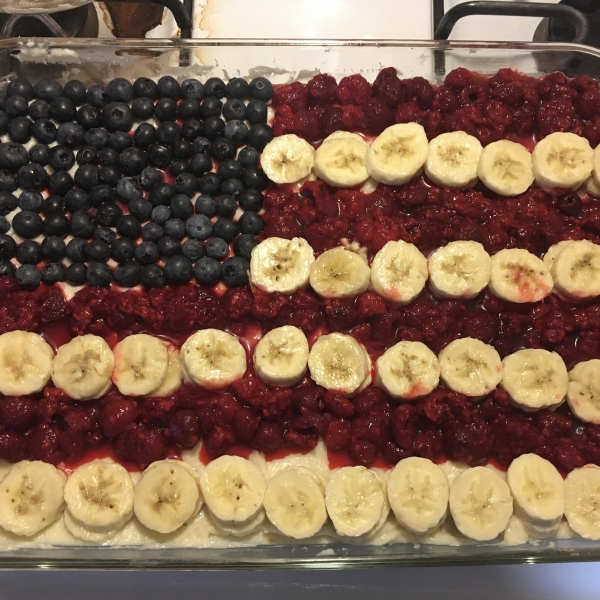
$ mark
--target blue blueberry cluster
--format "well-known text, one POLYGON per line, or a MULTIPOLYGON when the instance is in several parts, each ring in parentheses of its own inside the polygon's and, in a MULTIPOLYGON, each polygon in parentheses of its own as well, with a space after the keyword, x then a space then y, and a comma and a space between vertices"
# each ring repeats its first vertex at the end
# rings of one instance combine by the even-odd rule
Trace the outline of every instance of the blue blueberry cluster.
POLYGON ((220 280, 233 287, 247 284, 250 254, 265 223, 259 213, 268 179, 259 166, 260 152, 274 135, 267 123, 267 106, 272 94, 272 84, 260 76, 249 82, 237 77, 226 82, 214 77, 203 82, 193 78, 180 83, 166 75, 157 81, 142 77, 133 82, 118 77, 105 85, 96 84, 88 88, 80 81, 40 81, 34 85, 24 79, 14 79, 0 95, 0 133, 11 139, 0 145, 0 276, 15 276, 24 288, 65 281, 73 285, 107 286, 113 281, 126 288, 142 283, 149 288, 188 282, 194 277, 200 284, 213 285, 220 280), (24 240, 18 244, 8 233, 11 229, 24 240), (109 258, 119 263, 113 270, 108 263, 109 258), (14 257, 21 264, 17 269, 12 262, 14 257), (12 223, 5 217, 13 213, 12 223))

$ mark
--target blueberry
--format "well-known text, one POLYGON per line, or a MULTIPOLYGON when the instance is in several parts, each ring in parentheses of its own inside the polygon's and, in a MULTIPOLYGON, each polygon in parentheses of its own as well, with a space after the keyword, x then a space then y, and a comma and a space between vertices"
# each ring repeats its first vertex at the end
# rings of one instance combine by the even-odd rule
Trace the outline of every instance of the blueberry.
POLYGON ((216 204, 212 197, 205 194, 200 196, 196 199, 195 206, 196 213, 206 216, 210 218, 216 214, 216 204))
POLYGON ((109 245, 102 241, 98 240, 93 240, 87 245, 86 250, 87 258, 92 261, 105 262, 110 258, 111 251, 109 245))
POLYGON ((52 194, 61 195, 65 195, 74 185, 73 179, 69 173, 65 171, 56 171, 48 178, 48 189, 52 194))
POLYGON ((107 88, 107 96, 110 101, 127 103, 133 99, 133 86, 127 79, 121 78, 115 78, 108 83, 107 88))
POLYGON ((96 107, 87 104, 82 106, 76 113, 76 119, 78 123, 82 125, 83 128, 87 130, 100 127, 102 123, 101 114, 100 110, 96 107))
POLYGON ((85 147, 78 150, 76 157, 76 161, 78 165, 90 164, 97 162, 98 156, 98 152, 95 148, 91 147, 85 147))
POLYGON ((8 98, 6 103, 5 110, 6 114, 10 117, 24 116, 28 114, 28 103, 26 99, 20 96, 13 96, 8 98))
POLYGON ((232 196, 225 195, 221 195, 216 199, 215 204, 215 211, 218 216, 225 217, 232 217, 235 213, 237 209, 237 204, 235 200, 232 196))
POLYGON ((164 232, 166 236, 170 236, 178 240, 184 239, 186 231, 186 226, 184 222, 180 219, 170 219, 165 223, 164 228, 164 232))
POLYGON ((201 176, 212 169, 212 160, 209 155, 204 153, 194 154, 189 163, 189 169, 192 174, 196 176, 201 176))
POLYGON ((170 208, 164 205, 158 205, 153 208, 151 216, 151 220, 158 225, 162 226, 170 219, 171 215, 170 208))
POLYGON ((118 218, 122 215, 122 211, 119 206, 112 202, 107 202, 102 204, 101 204, 96 212, 95 218, 98 224, 105 227, 112 227, 116 225, 118 218))
POLYGON ((75 286, 79 286, 84 284, 87 280, 87 268, 85 264, 81 263, 72 263, 67 269, 65 275, 65 281, 71 285, 75 286))
POLYGON ((230 178, 223 181, 222 182, 219 187, 220 194, 225 194, 233 196, 238 196, 245 191, 244 184, 238 179, 234 178, 230 178))
POLYGON ((0 259, 9 259, 15 256, 17 247, 16 243, 13 238, 9 236, 4 234, 0 234, 0 259))
POLYGON ((70 80, 64 85, 63 95, 71 100, 75 105, 79 105, 83 104, 86 100, 86 88, 82 81, 76 80, 70 80))
POLYGON ((144 241, 136 247, 134 256, 137 262, 142 265, 153 264, 157 262, 159 258, 159 253, 157 245, 153 242, 148 241, 144 241))
POLYGON ((268 186, 269 180, 268 178, 262 169, 256 166, 244 167, 241 178, 245 187, 260 191, 264 190, 268 186))
MULTIPOLYGON (((121 102, 111 102, 102 109, 102 124, 110 131, 119 131, 126 132, 130 130, 133 124, 134 120, 133 114, 129 106, 121 102)), ((88 279, 89 277, 89 270, 88 272, 88 279)))
POLYGON ((162 77, 158 81, 157 87, 158 95, 162 98, 167 98, 176 99, 180 96, 181 90, 179 83, 172 77, 167 75, 162 77))
POLYGON ((117 195, 123 202, 128 203, 135 199, 143 198, 142 191, 138 181, 136 179, 129 177, 124 177, 117 183, 116 190, 117 195))
POLYGON ((56 139, 59 144, 74 148, 78 147, 84 142, 85 131, 81 125, 75 122, 67 122, 61 124, 58 128, 56 134, 56 139))
POLYGON ((131 107, 134 117, 138 119, 149 119, 154 113, 154 105, 153 101, 148 98, 136 98, 132 103, 131 107))
POLYGON ((24 190, 19 196, 18 203, 19 209, 31 211, 40 212, 42 206, 43 198, 40 192, 35 190, 24 190))
POLYGON ((87 256, 86 251, 87 243, 84 239, 78 238, 74 238, 67 243, 66 248, 66 254, 69 259, 75 263, 81 262, 85 262, 87 260, 87 256))
POLYGON ((258 241, 255 236, 247 234, 241 234, 234 240, 233 245, 233 250, 236 255, 241 257, 249 261, 251 257, 251 253, 254 247, 258 245, 258 241))
POLYGON ((192 142, 199 136, 200 136, 203 130, 202 125, 199 120, 195 119, 188 119, 183 123, 182 128, 182 134, 185 139, 192 142))
POLYGON ((211 117, 219 117, 221 113, 223 105, 219 99, 211 96, 212 97, 207 97, 201 102, 200 107, 200 111, 201 115, 205 120, 204 126, 206 129, 206 120, 211 117))
POLYGON ((160 256, 166 257, 170 257, 181 253, 181 246, 180 242, 176 239, 172 237, 165 235, 158 241, 157 245, 160 256))
POLYGON ((193 145, 188 141, 184 139, 177 141, 173 143, 171 147, 173 154, 174 158, 179 159, 189 159, 194 153, 193 145))
POLYGON ((18 199, 12 194, 8 192, 0 192, 0 215, 4 216, 8 214, 14 210, 18 205, 18 199))
POLYGON ((240 99, 247 96, 249 85, 244 79, 240 78, 233 78, 228 81, 225 89, 227 98, 233 98, 240 99))
POLYGON ((116 198, 116 193, 114 188, 106 184, 101 184, 96 186, 89 192, 88 196, 88 200, 91 206, 98 207, 103 204, 107 202, 114 202, 116 198))
POLYGON ((162 98, 155 104, 154 111, 155 116, 161 121, 173 121, 177 116, 177 103, 175 100, 168 98, 162 98))
POLYGON ((109 285, 112 280, 112 270, 106 263, 100 262, 90 262, 87 271, 87 281, 90 286, 97 287, 104 287, 109 285))
POLYGON ((63 198, 58 195, 52 195, 42 201, 42 205, 41 210, 46 216, 53 214, 64 214, 65 208, 64 202, 63 198))
POLYGON ((265 225, 264 221, 261 216, 257 213, 252 211, 248 211, 243 214, 240 218, 238 223, 240 232, 244 234, 258 235, 258 233, 264 229, 265 225))
MULTIPOLYGON (((183 172, 176 177, 175 182, 175 190, 177 194, 181 194, 190 197, 194 195, 197 189, 197 180, 195 176, 187 172, 183 172)), ((182 218, 188 218, 186 217, 179 217, 182 218)))
POLYGON ((161 169, 166 168, 172 160, 172 153, 169 148, 156 143, 150 145, 147 150, 147 155, 148 161, 151 165, 161 169))
POLYGON ((28 113, 31 118, 35 121, 39 119, 49 119, 50 115, 50 109, 49 105, 46 101, 40 100, 36 100, 28 106, 28 113))
POLYGON ((247 144, 254 147, 261 152, 267 144, 269 142, 274 138, 274 134, 272 128, 265 124, 258 124, 251 127, 247 135, 247 144))
POLYGON ((48 175, 43 166, 33 163, 20 167, 16 175, 16 180, 19 186, 24 189, 30 189, 40 191, 46 187, 48 182, 48 175))
POLYGON ((59 262, 50 262, 44 266, 41 272, 41 281, 46 285, 52 285, 58 282, 65 281, 66 275, 66 270, 64 266, 59 262))
POLYGON ((208 153, 210 148, 211 140, 204 136, 196 137, 193 142, 194 152, 197 153, 208 153))
POLYGON ((15 269, 11 262, 7 260, 0 260, 0 277, 15 277, 15 269))
POLYGON ((4 216, 0 216, 0 234, 4 234, 8 232, 9 231, 11 226, 9 221, 4 216))
POLYGON ((181 128, 174 121, 163 121, 158 127, 156 131, 156 136, 159 143, 163 145, 171 145, 180 140, 182 135, 181 128))
POLYGON ((140 175, 140 183, 143 189, 150 190, 155 184, 162 183, 162 175, 159 170, 153 167, 146 167, 140 175))
POLYGON ((0 170, 0 191, 11 192, 16 190, 17 186, 15 178, 13 174, 6 170, 0 170))
POLYGON ((215 195, 218 193, 221 181, 221 178, 217 174, 213 173, 207 173, 198 179, 198 189, 201 194, 206 194, 215 195))
POLYGON ((108 142, 109 138, 108 133, 104 130, 100 128, 93 128, 88 130, 85 134, 84 139, 87 145, 100 150, 105 147, 108 142))
POLYGON ((59 97, 50 102, 49 110, 50 118, 61 123, 74 120, 76 116, 77 112, 75 105, 71 100, 65 97, 59 97))
POLYGON ((236 145, 231 140, 220 137, 214 140, 211 144, 210 151, 210 155, 219 162, 234 158, 236 153, 236 145))
POLYGON ((193 263, 200 259, 204 254, 204 247, 201 241, 193 239, 189 239, 182 245, 182 254, 187 258, 193 263))
POLYGON ((221 162, 218 167, 217 173, 223 180, 231 178, 239 178, 242 173, 242 168, 241 164, 237 161, 233 159, 228 159, 221 162))
POLYGON ((57 213, 53 213, 45 219, 42 225, 42 233, 47 236, 53 235, 60 236, 67 234, 70 228, 68 218, 63 214, 57 213))
POLYGON ((224 82, 219 78, 215 77, 211 77, 205 82, 204 87, 204 92, 205 96, 213 96, 217 98, 221 98, 225 96, 226 91, 226 87, 224 82))
POLYGON ((42 260, 42 256, 39 244, 32 240, 26 240, 17 246, 16 259, 22 264, 29 264, 36 265, 42 260))
POLYGON ((75 156, 71 149, 63 146, 55 146, 50 149, 49 158, 49 165, 56 170, 63 170, 67 171, 71 169, 75 163, 75 156))
POLYGON ((35 97, 50 102, 60 97, 63 93, 63 87, 57 80, 39 80, 34 86, 34 91, 35 97))
POLYGON ((139 77, 133 84, 133 91, 136 97, 142 97, 147 98, 151 100, 155 100, 158 96, 158 92, 157 85, 154 81, 148 78, 144 77, 139 77))
POLYGON ((142 198, 137 198, 130 202, 128 207, 131 215, 135 217, 138 221, 143 222, 149 220, 152 212, 152 205, 149 201, 142 198))
POLYGON ((20 167, 26 165, 29 159, 27 151, 21 144, 11 142, 0 144, 0 168, 16 172, 20 167))
POLYGON ((220 217, 216 222, 213 227, 214 233, 215 236, 220 237, 227 241, 228 243, 234 240, 238 233, 238 225, 233 219, 225 217, 220 217))
POLYGON ((34 97, 34 89, 31 83, 24 79, 13 79, 8 85, 6 89, 6 93, 7 97, 15 95, 23 96, 26 100, 31 101, 34 97))
POLYGON ((184 99, 179 105, 177 111, 178 116, 183 120, 191 119, 192 118, 196 118, 200 116, 200 106, 197 100, 193 99, 184 99))
POLYGON ((121 168, 117 165, 105 165, 102 169, 100 173, 102 182, 113 187, 117 185, 123 175, 121 168))
POLYGON ((246 146, 240 150, 237 158, 242 167, 257 166, 259 159, 259 152, 254 148, 250 146, 246 146))
POLYGON ((558 211, 567 216, 577 216, 581 211, 583 205, 580 197, 575 193, 571 193, 559 197, 556 204, 558 211))
POLYGON ((41 273, 34 265, 28 264, 24 264, 16 269, 15 275, 18 282, 23 288, 32 289, 37 288, 41 281, 41 273))
MULTIPOLYGON (((170 206, 171 215, 176 219, 185 220, 193 214, 194 209, 191 201, 187 194, 179 193, 171 199, 170 206)), ((167 235, 173 235, 172 233, 167 235)))
POLYGON ((191 78, 183 81, 181 85, 181 93, 184 98, 189 98, 199 100, 203 97, 204 93, 204 87, 201 82, 196 79, 191 78))
POLYGON ((267 122, 267 105, 263 100, 254 99, 249 102, 246 108, 246 119, 251 123, 249 124, 254 125, 267 122))
POLYGON ((119 156, 119 152, 113 148, 109 147, 105 147, 100 150, 98 155, 98 159, 99 163, 105 166, 115 165, 118 164, 119 156))
POLYGON ((134 241, 128 238, 117 238, 113 243, 111 247, 111 257, 119 263, 123 263, 133 259, 135 255, 136 245, 134 241))
POLYGON ((135 239, 141 235, 141 226, 138 220, 134 217, 130 215, 122 215, 117 221, 116 227, 118 232, 122 236, 131 238, 135 239))
MULTIPOLYGON (((205 121, 203 127, 204 138, 210 141, 213 141, 222 135, 225 127, 225 123, 220 117, 216 116, 209 116, 205 121)), ((195 144, 195 150, 196 148, 196 142, 195 144)), ((200 144, 198 142, 198 147, 200 144)))
POLYGON ((71 215, 70 222, 71 231, 75 237, 83 238, 87 239, 92 237, 96 228, 96 224, 92 216, 88 211, 82 210, 78 210, 71 215))
POLYGON ((256 77, 251 81, 249 85, 248 94, 251 98, 256 99, 262 100, 266 102, 271 99, 273 91, 273 87, 270 81, 263 77, 256 77))
POLYGON ((202 214, 197 214, 190 217, 185 224, 186 231, 189 236, 194 239, 204 240, 211 236, 213 228, 212 224, 209 218, 202 214))
POLYGON ((193 272, 193 266, 190 260, 184 256, 180 255, 177 255, 169 258, 166 262, 164 270, 165 275, 168 282, 176 284, 181 284, 189 282, 191 280, 193 272))
POLYGON ((223 259, 227 254, 229 249, 228 244, 224 239, 218 237, 214 237, 206 242, 206 246, 205 248, 207 256, 214 259, 219 260, 223 259))
POLYGON ((101 241, 110 246, 114 242, 116 238, 116 234, 112 229, 106 228, 99 228, 94 232, 93 239, 96 240, 101 241))
POLYGON ((149 222, 142 226, 142 240, 150 242, 157 242, 164 234, 163 227, 153 222, 149 222))
POLYGON ((155 141, 156 137, 156 131, 153 126, 148 123, 141 123, 136 129, 133 136, 133 142, 135 147, 142 148, 146 148, 155 141))
POLYGON ((108 142, 109 147, 110 147, 119 153, 133 146, 133 142, 131 138, 128 134, 123 131, 115 131, 110 134, 108 142))
POLYGON ((22 143, 26 143, 31 139, 33 123, 28 117, 16 117, 9 121, 8 128, 8 134, 13 142, 22 143))
POLYGON ((119 163, 126 175, 139 175, 143 169, 147 166, 147 161, 145 153, 138 148, 128 148, 121 153, 119 159, 119 163))
POLYGON ((91 164, 81 165, 75 172, 74 177, 75 184, 84 190, 89 192, 94 187, 100 183, 100 170, 98 166, 91 164))
POLYGON ((220 272, 222 280, 228 285, 232 287, 240 287, 248 284, 249 261, 239 256, 234 256, 224 260, 221 266, 220 272))
POLYGON ((178 178, 176 177, 185 172, 188 172, 189 168, 189 164, 187 161, 179 160, 173 162, 169 167, 169 171, 173 177, 178 178))
POLYGON ((13 231, 23 238, 28 239, 36 237, 42 232, 42 219, 37 213, 30 211, 19 211, 13 218, 12 223, 13 231))
POLYGON ((223 106, 222 112, 223 116, 227 121, 234 120, 239 120, 243 121, 246 117, 246 106, 243 101, 235 98, 234 99, 228 100, 223 106))
POLYGON ((128 261, 128 262, 118 265, 115 269, 113 273, 114 278, 117 284, 122 287, 133 287, 141 281, 142 269, 140 265, 133 261, 128 261))
POLYGON ((193 269, 193 275, 200 284, 205 285, 214 285, 219 280, 220 272, 220 267, 218 262, 214 259, 207 257, 203 257, 196 262, 193 269))
POLYGON ((157 265, 147 265, 142 268, 141 279, 142 283, 148 288, 159 288, 165 286, 166 280, 163 269, 157 265))
POLYGON ((171 184, 162 182, 156 184, 150 189, 148 197, 149 200, 153 206, 165 205, 169 204, 171 199, 175 194, 174 188, 171 184))

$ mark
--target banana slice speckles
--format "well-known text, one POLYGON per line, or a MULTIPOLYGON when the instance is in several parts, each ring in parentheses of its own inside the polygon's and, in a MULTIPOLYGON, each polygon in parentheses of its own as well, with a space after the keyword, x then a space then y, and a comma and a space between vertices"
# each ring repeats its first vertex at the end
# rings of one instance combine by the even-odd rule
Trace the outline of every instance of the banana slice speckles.
POLYGON ((346 136, 326 139, 316 151, 314 159, 314 171, 315 175, 333 187, 352 187, 362 184, 368 177, 365 160, 368 147, 362 139, 346 136))
POLYGON ((279 184, 294 183, 299 181, 310 174, 313 168, 315 151, 308 142, 294 134, 286 134, 273 139, 264 147, 261 157, 261 165, 268 178, 279 184))
POLYGON ((311 287, 323 298, 344 298, 358 295, 368 289, 370 282, 370 270, 367 262, 360 254, 348 250, 342 247, 338 247, 324 252, 318 257, 312 266, 309 280, 311 287))
POLYGON ((478 166, 478 175, 483 184, 494 192, 502 196, 515 196, 523 193, 533 184, 534 180, 532 157, 528 150, 520 144, 507 140, 498 140, 487 145, 482 151, 478 166))

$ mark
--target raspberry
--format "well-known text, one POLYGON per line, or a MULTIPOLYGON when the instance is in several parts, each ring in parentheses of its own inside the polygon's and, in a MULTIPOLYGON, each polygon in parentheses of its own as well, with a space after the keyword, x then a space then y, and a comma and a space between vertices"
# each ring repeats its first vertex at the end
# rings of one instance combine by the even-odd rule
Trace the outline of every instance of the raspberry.
POLYGON ((421 109, 429 109, 432 105, 435 95, 434 89, 433 88, 429 81, 422 77, 415 77, 404 82, 408 89, 409 95, 412 95, 416 99, 418 104, 421 109))
POLYGON ((39 460, 56 465, 65 458, 65 452, 59 447, 59 441, 60 429, 55 425, 42 424, 37 426, 32 430, 27 438, 27 448, 29 457, 33 460, 39 460))
POLYGON ((350 104, 363 105, 371 96, 371 87, 367 80, 360 74, 355 74, 350 76, 342 78, 339 83, 338 87, 336 91, 336 96, 340 104, 350 104))
POLYGON ((199 419, 193 410, 181 410, 174 413, 169 422, 169 430, 174 441, 183 449, 191 449, 196 445, 199 440, 199 419))
POLYGON ((402 123, 417 122, 419 123, 423 120, 419 106, 414 102, 406 102, 398 105, 395 111, 395 121, 398 123, 402 123))
POLYGON ((293 82, 293 83, 275 87, 272 98, 272 102, 275 107, 285 104, 289 105, 295 113, 307 107, 307 89, 301 82, 293 82))
POLYGON ((389 107, 378 98, 372 98, 363 103, 363 108, 365 115, 365 124, 368 132, 375 135, 379 135, 383 130, 395 123, 394 114, 389 107))
POLYGON ((346 129, 343 119, 343 111, 340 107, 334 106, 326 106, 323 111, 323 112, 319 117, 319 125, 321 137, 324 138, 337 131, 346 129))
POLYGON ((334 298, 324 300, 324 306, 325 316, 328 328, 332 331, 344 331, 355 325, 358 314, 358 309, 354 298, 334 298))
POLYGON ((407 91, 398 77, 396 69, 391 67, 380 70, 373 84, 373 95, 381 100, 389 107, 393 109, 401 102, 405 100, 407 91))
POLYGON ((361 131, 365 130, 365 115, 362 108, 351 104, 341 106, 342 113, 341 118, 345 129, 352 131, 360 130, 361 131))
POLYGON ((316 104, 327 104, 335 101, 337 87, 337 83, 334 77, 326 74, 318 74, 311 79, 307 84, 307 92, 309 101, 316 104))
POLYGON ((134 463, 143 469, 153 462, 164 459, 168 453, 163 434, 158 429, 141 425, 136 425, 127 431, 118 435, 112 441, 112 448, 115 455, 118 459, 134 463))
POLYGON ((4 431, 6 432, 0 432, 0 459, 10 462, 17 462, 26 458, 27 454, 27 440, 24 435, 19 433, 4 431))
POLYGON ((137 402, 133 400, 127 400, 123 398, 114 398, 109 401, 101 410, 98 417, 98 421, 101 432, 107 437, 114 437, 125 432, 130 424, 134 423, 138 418, 139 412, 137 402))
POLYGON ((341 450, 347 447, 350 442, 350 423, 344 419, 335 419, 329 424, 325 433, 324 440, 326 447, 335 451, 341 450))
POLYGON ((236 413, 233 423, 233 430, 238 440, 243 443, 249 442, 259 426, 260 420, 259 418, 246 409, 242 409, 236 413))
POLYGON ((475 80, 475 74, 469 70, 462 67, 453 70, 446 75, 445 79, 444 84, 452 88, 459 89, 463 88, 470 83, 475 80))
POLYGON ((8 397, 3 399, 0 403, 0 419, 5 426, 11 430, 20 431, 25 430, 32 426, 36 417, 36 403, 31 399, 22 395, 21 397, 8 397))
POLYGON ((278 423, 270 422, 261 422, 258 426, 255 434, 249 444, 255 449, 263 452, 276 450, 283 445, 283 429, 278 423))
POLYGON ((333 391, 327 391, 324 397, 325 406, 330 413, 337 417, 343 417, 347 418, 353 416, 355 408, 351 401, 346 398, 341 394, 333 391))
POLYGON ((350 448, 350 454, 358 464, 368 467, 372 465, 377 457, 379 449, 377 445, 371 442, 364 440, 358 440, 353 442, 350 448))

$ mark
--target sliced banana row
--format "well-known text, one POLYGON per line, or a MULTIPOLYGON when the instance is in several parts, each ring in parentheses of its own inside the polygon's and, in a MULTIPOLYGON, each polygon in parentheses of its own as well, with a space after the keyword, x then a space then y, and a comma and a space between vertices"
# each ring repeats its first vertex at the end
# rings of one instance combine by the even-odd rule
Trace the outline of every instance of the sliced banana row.
POLYGON ((600 177, 595 166, 600 164, 600 158, 596 158, 587 139, 572 133, 555 132, 538 142, 532 154, 520 144, 507 140, 496 141, 483 148, 477 138, 462 131, 444 133, 428 142, 423 126, 416 123, 404 123, 389 126, 369 146, 360 135, 344 132, 336 132, 325 139, 316 151, 309 143, 292 133, 274 138, 263 150, 261 162, 267 176, 277 184, 298 183, 312 172, 333 187, 353 187, 364 183, 369 177, 378 182, 391 185, 401 185, 423 172, 435 184, 441 187, 464 189, 475 185, 479 179, 491 190, 502 196, 514 196, 523 193, 535 182, 545 190, 565 189, 574 191, 591 177, 596 186, 600 186, 600 177))

